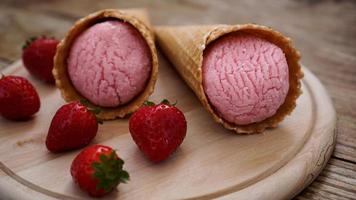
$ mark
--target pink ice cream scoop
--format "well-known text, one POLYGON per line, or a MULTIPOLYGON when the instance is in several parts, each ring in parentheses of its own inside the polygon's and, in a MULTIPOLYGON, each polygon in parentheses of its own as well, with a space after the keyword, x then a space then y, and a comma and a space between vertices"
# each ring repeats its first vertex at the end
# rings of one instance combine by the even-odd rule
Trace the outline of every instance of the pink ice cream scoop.
POLYGON ((278 109, 284 102, 288 92, 289 86, 289 76, 287 60, 283 51, 276 45, 266 40, 250 34, 233 33, 222 37, 210 44, 204 52, 203 59, 203 87, 209 101, 219 116, 231 123, 239 125, 244 125, 261 121, 274 115, 278 109))
POLYGON ((77 37, 72 46, 67 60, 68 66, 68 73, 72 83, 79 93, 94 104, 105 107, 115 107, 127 103, 140 93, 144 89, 150 75, 152 63, 150 50, 145 40, 136 28, 127 22, 111 20, 95 24, 86 30, 77 37))

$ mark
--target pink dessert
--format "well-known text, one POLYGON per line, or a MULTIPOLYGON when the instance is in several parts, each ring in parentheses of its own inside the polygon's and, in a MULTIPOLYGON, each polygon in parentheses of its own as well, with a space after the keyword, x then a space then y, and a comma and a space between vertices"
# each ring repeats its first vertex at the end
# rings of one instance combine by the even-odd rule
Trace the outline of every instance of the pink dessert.
POLYGON ((264 39, 249 34, 233 33, 222 37, 210 44, 204 52, 203 65, 203 84, 204 90, 209 100, 213 107, 220 116, 228 122, 240 125, 244 125, 261 121, 274 115, 278 109, 284 102, 288 92, 289 84, 289 78, 288 65, 283 51, 276 45, 264 39))
POLYGON ((125 22, 112 20, 99 23, 92 26, 79 35, 73 43, 68 59, 68 73, 72 83, 78 92, 94 104, 105 107, 115 107, 127 103, 140 93, 144 89, 150 75, 152 64, 150 50, 145 40, 138 31, 130 24, 125 22))

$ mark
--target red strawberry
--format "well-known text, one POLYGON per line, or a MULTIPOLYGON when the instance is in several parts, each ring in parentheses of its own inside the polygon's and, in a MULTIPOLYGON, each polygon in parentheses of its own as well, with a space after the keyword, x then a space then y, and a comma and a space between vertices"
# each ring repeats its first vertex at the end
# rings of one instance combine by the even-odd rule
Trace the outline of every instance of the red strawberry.
POLYGON ((127 171, 123 170, 124 161, 120 159, 113 149, 107 146, 99 145, 93 145, 88 147, 78 154, 72 163, 71 168, 71 174, 74 180, 79 186, 82 190, 87 192, 90 196, 98 197, 102 196, 112 191, 120 183, 126 183, 129 179, 129 175, 127 171))
POLYGON ((32 84, 26 79, 22 77, 16 76, 2 76, 0 79, 0 114, 4 117, 8 119, 15 120, 23 120, 29 118, 34 114, 39 111, 40 105, 40 100, 38 94, 32 84))
POLYGON ((80 148, 85 146, 89 144, 96 135, 98 130, 98 123, 95 114, 85 106, 78 101, 74 101, 61 107, 56 113, 51 123, 46 140, 46 145, 48 150, 55 153, 80 148))
POLYGON ((54 78, 52 74, 53 64, 53 60, 56 52, 56 48, 59 42, 57 39, 51 38, 39 37, 41 38, 32 38, 27 41, 23 48, 22 59, 24 65, 30 73, 37 78, 41 80, 49 83, 53 83, 55 82, 54 78))
POLYGON ((172 104, 171 106, 167 100, 163 100, 160 104, 156 105, 152 102, 148 102, 131 116, 129 123, 129 129, 133 139, 143 153, 151 160, 155 162, 158 162, 163 160, 170 156, 180 145, 183 141, 186 135, 187 126, 184 114, 172 104))

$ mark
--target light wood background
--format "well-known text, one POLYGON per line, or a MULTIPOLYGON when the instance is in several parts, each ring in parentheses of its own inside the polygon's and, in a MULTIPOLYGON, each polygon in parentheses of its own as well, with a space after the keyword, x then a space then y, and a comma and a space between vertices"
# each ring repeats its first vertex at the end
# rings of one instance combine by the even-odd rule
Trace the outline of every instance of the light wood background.
POLYGON ((256 0, 230 1, 206 0, 132 0, 128 1, 122 0, 102 0, 98 1, 82 0, 71 1, 59 0, 0 0, 0 66, 3 67, 20 58, 22 45, 25 39, 34 35, 51 35, 61 38, 76 19, 98 9, 109 8, 146 7, 150 12, 151 22, 155 25, 230 23, 238 23, 253 22, 271 26, 289 36, 293 39, 296 46, 302 53, 302 63, 309 67, 321 80, 328 90, 333 100, 338 116, 338 135, 335 152, 325 169, 315 181, 295 199, 356 199, 356 36, 356 3, 352 0, 272 0, 262 1, 256 0))

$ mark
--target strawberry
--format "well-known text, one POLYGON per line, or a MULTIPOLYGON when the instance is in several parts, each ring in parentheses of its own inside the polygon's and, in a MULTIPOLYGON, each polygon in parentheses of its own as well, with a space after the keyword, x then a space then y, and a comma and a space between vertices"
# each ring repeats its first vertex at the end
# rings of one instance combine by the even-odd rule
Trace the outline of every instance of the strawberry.
POLYGON ((23 51, 22 56, 23 63, 26 68, 32 75, 41 80, 50 83, 54 83, 55 81, 52 72, 54 62, 53 60, 56 52, 56 48, 59 42, 59 41, 53 38, 47 38, 42 36, 38 38, 30 38, 23 47, 23 51))
POLYGON ((78 101, 74 101, 63 106, 58 110, 52 120, 48 133, 46 140, 46 145, 48 150, 55 153, 80 148, 85 146, 89 144, 96 135, 98 130, 98 122, 95 115, 98 111, 89 109, 84 105, 78 101))
POLYGON ((129 129, 133 139, 141 151, 153 162, 158 162, 163 160, 170 156, 180 145, 183 141, 186 135, 187 125, 184 115, 175 105, 171 105, 167 100, 163 100, 160 104, 156 105, 151 102, 146 102, 144 107, 142 107, 132 115, 129 121, 129 129))
POLYGON ((40 100, 37 92, 33 85, 26 79, 22 77, 18 76, 2 76, 0 79, 0 114, 4 117, 11 120, 22 120, 30 118, 30 117, 40 110, 40 100))
POLYGON ((113 149, 107 146, 99 145, 93 145, 88 147, 78 154, 72 163, 71 168, 71 174, 74 181, 82 190, 87 192, 90 196, 98 197, 102 196, 112 191, 120 183, 126 183, 129 179, 129 175, 127 171, 123 170, 124 161, 120 159, 113 149))

